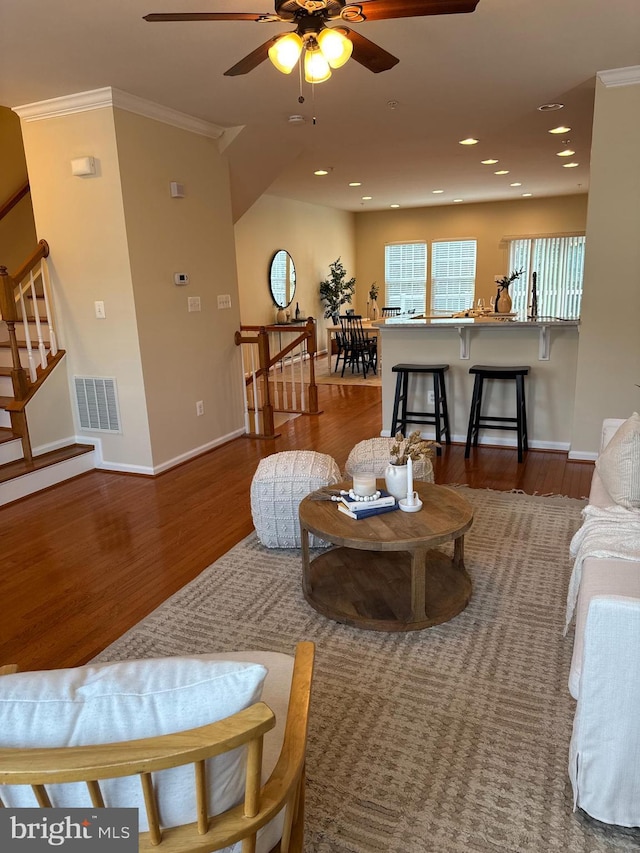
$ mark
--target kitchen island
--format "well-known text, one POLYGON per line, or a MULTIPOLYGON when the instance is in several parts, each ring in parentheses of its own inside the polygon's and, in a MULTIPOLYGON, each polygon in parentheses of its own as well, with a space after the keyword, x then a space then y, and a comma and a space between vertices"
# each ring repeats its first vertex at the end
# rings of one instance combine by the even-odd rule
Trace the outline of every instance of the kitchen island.
MULTIPOLYGON (((478 317, 430 317, 407 315, 374 322, 374 326, 379 329, 384 357, 382 365, 383 436, 390 433, 396 376, 391 369, 397 363, 448 363, 450 368, 445 377, 452 441, 465 442, 474 379, 468 372, 471 365, 528 365, 531 371, 525 382, 530 447, 563 450, 570 448, 577 365, 579 320, 548 318, 529 320, 493 315, 478 317)), ((483 412, 510 417, 515 411, 515 394, 513 383, 493 381, 485 385, 483 412)), ((430 377, 414 375, 410 377, 409 393, 417 395, 409 404, 409 409, 434 409, 426 396, 432 389, 430 377)), ((480 443, 516 446, 513 432, 491 430, 480 434, 480 443)), ((434 436, 433 427, 422 427, 423 435, 434 436)))

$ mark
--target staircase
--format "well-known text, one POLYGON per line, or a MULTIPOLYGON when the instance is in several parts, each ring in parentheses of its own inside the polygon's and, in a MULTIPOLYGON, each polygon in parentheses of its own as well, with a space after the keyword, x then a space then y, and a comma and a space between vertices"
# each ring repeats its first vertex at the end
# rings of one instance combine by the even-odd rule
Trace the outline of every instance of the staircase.
POLYGON ((14 274, 10 275, 5 267, 0 266, 0 506, 70 478, 95 467, 94 446, 74 443, 41 452, 34 451, 31 444, 27 419, 27 405, 64 358, 65 351, 57 348, 52 301, 45 260, 49 253, 48 244, 42 239, 36 250, 14 274))

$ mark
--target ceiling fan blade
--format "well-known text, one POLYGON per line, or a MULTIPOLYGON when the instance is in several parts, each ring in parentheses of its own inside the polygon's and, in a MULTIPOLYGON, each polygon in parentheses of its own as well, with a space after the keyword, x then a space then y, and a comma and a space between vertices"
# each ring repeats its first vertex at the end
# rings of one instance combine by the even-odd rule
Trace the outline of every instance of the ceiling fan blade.
POLYGON ((374 73, 378 73, 388 70, 396 65, 400 60, 373 42, 363 36, 359 33, 345 27, 340 29, 342 29, 347 37, 351 42, 353 46, 352 58, 359 63, 374 73))
POLYGON ((224 72, 224 76, 236 76, 245 74, 251 71, 268 58, 268 51, 277 37, 273 37, 246 56, 228 70, 224 72))
POLYGON ((346 20, 352 20, 349 16, 349 10, 359 6, 361 13, 365 20, 371 21, 407 17, 415 17, 448 14, 466 13, 473 12, 480 0, 365 0, 353 6, 347 5, 342 16, 346 20))
POLYGON ((270 16, 266 16, 262 13, 222 12, 218 13, 152 13, 142 17, 149 22, 186 21, 238 21, 242 20, 255 21, 260 21, 270 16))

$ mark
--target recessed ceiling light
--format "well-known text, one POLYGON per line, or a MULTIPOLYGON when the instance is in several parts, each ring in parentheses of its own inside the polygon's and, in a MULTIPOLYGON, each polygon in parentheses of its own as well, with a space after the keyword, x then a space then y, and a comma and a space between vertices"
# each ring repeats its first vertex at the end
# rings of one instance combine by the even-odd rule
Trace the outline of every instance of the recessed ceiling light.
POLYGON ((483 164, 486 165, 493 165, 499 162, 497 159, 486 159, 480 162, 483 164))
POLYGON ((495 171, 494 174, 499 175, 505 175, 509 173, 509 170, 497 170, 499 171, 495 171))
POLYGON ((433 194, 441 194, 445 191, 442 189, 437 189, 432 191, 433 194))
POLYGON ((575 162, 569 162, 571 163, 566 163, 562 164, 564 168, 571 168, 578 167, 579 165, 579 163, 575 162))
POLYGON ((532 193, 524 193, 523 192, 522 197, 531 197, 532 195, 532 193))
POLYGON ((351 187, 357 187, 361 186, 361 182, 350 182, 349 185, 351 187))
POLYGON ((458 203, 463 202, 463 199, 461 198, 455 198, 457 199, 453 199, 453 203, 458 203))
POLYGON ((571 156, 575 154, 575 151, 570 149, 565 149, 565 150, 558 152, 557 151, 557 156, 562 157, 566 157, 571 156))
POLYGON ((514 182, 509 185, 512 187, 517 187, 522 186, 522 183, 520 182, 514 182))
POLYGON ((372 200, 372 197, 370 196, 364 196, 363 195, 362 200, 372 200))
POLYGON ((470 137, 459 141, 459 144, 466 145, 473 145, 478 144, 479 140, 475 138, 470 137))
POLYGON ((569 127, 563 126, 559 126, 548 131, 549 133, 554 134, 566 133, 570 131, 572 129, 569 127))
POLYGON ((537 107, 538 110, 544 112, 551 111, 555 111, 563 108, 565 106, 560 103, 546 103, 548 104, 543 104, 537 107))
POLYGON ((400 205, 396 203, 397 204, 390 204, 390 207, 393 208, 399 208, 400 206, 400 205))
POLYGON ((324 176, 328 174, 328 170, 324 169, 319 169, 314 171, 314 175, 319 176, 324 176))

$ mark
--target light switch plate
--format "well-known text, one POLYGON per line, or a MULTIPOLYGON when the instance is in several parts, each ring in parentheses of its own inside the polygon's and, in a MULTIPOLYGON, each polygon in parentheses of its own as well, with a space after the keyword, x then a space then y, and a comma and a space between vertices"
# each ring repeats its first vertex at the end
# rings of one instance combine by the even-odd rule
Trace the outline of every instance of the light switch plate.
POLYGON ((200 297, 195 296, 193 297, 188 297, 188 312, 201 312, 201 302, 200 297))
POLYGON ((217 301, 218 309, 231 309, 231 297, 228 293, 223 295, 217 295, 217 301))

